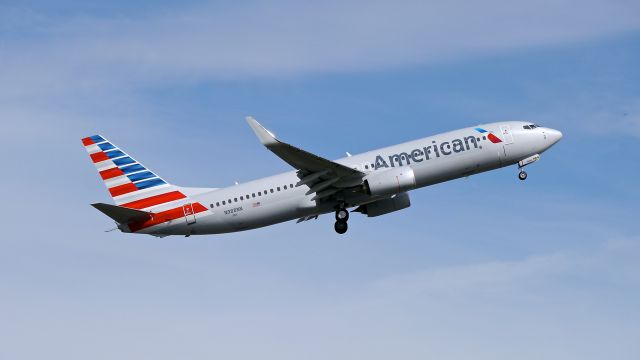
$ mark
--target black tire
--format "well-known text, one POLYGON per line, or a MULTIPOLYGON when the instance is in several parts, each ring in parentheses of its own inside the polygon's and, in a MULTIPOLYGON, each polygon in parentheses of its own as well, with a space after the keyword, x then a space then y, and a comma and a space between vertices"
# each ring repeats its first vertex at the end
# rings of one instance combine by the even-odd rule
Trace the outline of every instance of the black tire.
POLYGON ((349 219, 349 211, 345 209, 340 209, 336 211, 335 216, 336 221, 338 221, 347 222, 349 219))
POLYGON ((518 175, 518 178, 522 181, 526 180, 528 175, 527 174, 525 171, 521 171, 518 175))
POLYGON ((336 221, 335 225, 334 226, 335 231, 339 234, 343 234, 347 232, 348 228, 348 223, 346 222, 340 221, 336 221))

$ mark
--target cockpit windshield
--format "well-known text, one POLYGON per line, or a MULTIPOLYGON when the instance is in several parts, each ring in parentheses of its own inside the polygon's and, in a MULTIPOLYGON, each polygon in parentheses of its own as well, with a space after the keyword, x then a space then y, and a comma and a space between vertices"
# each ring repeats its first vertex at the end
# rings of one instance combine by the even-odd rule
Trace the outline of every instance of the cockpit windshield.
POLYGON ((523 128, 527 130, 531 130, 542 126, 535 124, 531 124, 529 125, 524 125, 523 128))

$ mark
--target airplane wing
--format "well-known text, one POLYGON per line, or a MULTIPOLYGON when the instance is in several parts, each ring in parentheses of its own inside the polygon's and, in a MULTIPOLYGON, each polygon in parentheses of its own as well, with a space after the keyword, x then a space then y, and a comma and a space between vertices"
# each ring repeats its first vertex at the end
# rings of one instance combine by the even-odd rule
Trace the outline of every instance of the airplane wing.
POLYGON ((252 117, 247 117, 246 120, 264 146, 293 167, 298 170, 298 176, 301 180, 296 186, 305 185, 311 186, 308 194, 317 193, 314 199, 327 197, 336 193, 344 188, 359 185, 366 174, 360 171, 324 158, 278 140, 275 135, 265 128, 252 117))

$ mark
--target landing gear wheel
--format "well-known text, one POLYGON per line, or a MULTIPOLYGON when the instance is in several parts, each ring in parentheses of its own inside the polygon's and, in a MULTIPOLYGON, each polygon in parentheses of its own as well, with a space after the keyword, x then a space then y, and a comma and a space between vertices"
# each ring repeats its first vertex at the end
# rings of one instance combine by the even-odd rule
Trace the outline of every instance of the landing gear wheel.
POLYGON ((518 178, 523 181, 526 180, 528 175, 527 174, 525 171, 520 171, 518 175, 518 178))
POLYGON ((339 234, 343 234, 347 232, 348 228, 348 223, 344 221, 336 221, 335 225, 334 226, 335 231, 339 234))
POLYGON ((344 209, 340 209, 336 211, 335 215, 336 221, 340 221, 347 222, 349 218, 349 214, 348 210, 344 209))

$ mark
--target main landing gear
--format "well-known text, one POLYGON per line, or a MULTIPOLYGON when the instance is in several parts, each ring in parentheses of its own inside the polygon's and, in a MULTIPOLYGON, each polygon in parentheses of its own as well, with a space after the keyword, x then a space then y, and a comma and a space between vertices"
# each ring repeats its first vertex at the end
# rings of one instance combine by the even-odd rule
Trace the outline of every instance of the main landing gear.
POLYGON ((343 234, 347 232, 348 228, 348 224, 347 222, 349 218, 349 211, 344 208, 338 208, 340 209, 336 210, 335 216, 336 220, 334 227, 335 231, 339 234, 343 234))
POLYGON ((519 175, 518 173, 518 178, 522 181, 526 180, 528 175, 527 174, 524 170, 520 170, 519 175))

